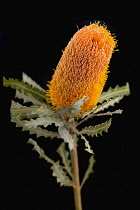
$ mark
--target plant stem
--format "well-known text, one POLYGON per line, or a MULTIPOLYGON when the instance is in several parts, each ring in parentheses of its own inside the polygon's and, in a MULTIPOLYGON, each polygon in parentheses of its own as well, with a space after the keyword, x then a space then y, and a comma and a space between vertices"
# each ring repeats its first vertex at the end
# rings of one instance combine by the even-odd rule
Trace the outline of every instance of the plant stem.
MULTIPOLYGON (((78 210, 82 210, 82 206, 81 193, 80 181, 79 176, 79 169, 78 160, 77 145, 77 141, 76 143, 77 136, 73 131, 73 129, 70 130, 70 131, 73 137, 74 141, 74 147, 70 152, 71 159, 72 165, 72 169, 73 179, 75 186, 74 188, 73 186, 74 193, 75 209, 78 210)), ((74 126, 74 122, 72 122, 73 124, 74 126)))

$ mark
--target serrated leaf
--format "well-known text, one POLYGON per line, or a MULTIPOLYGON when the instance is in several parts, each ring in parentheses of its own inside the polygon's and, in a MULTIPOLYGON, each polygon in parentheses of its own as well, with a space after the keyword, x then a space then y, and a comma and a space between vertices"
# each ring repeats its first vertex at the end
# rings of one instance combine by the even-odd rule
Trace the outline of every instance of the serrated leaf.
POLYGON ((29 128, 33 127, 35 128, 40 125, 45 126, 43 127, 47 127, 49 125, 53 124, 53 123, 57 126, 59 126, 63 124, 63 121, 59 118, 57 118, 53 116, 46 116, 44 117, 40 117, 34 120, 34 119, 29 120, 31 121, 27 121, 25 122, 25 126, 27 126, 29 128))
POLYGON ((70 118, 76 117, 78 114, 82 109, 83 108, 79 108, 83 105, 83 103, 90 98, 87 97, 83 97, 83 98, 76 100, 76 101, 73 106, 73 108, 71 112, 70 118))
POLYGON ((46 138, 50 137, 51 139, 54 138, 61 138, 59 134, 56 132, 49 131, 45 129, 42 129, 42 128, 38 126, 39 127, 34 128, 30 128, 30 129, 26 127, 23 127, 22 131, 24 131, 29 130, 30 132, 30 134, 36 134, 37 136, 37 138, 43 136, 46 138))
POLYGON ((33 110, 33 114, 36 114, 40 116, 51 116, 55 113, 53 111, 45 106, 42 106, 38 107, 38 108, 33 110))
POLYGON ((94 109, 94 113, 97 113, 101 111, 105 111, 103 110, 106 109, 110 107, 110 106, 114 106, 115 104, 121 102, 119 101, 123 99, 123 96, 119 96, 121 97, 117 97, 113 99, 107 100, 109 101, 102 103, 104 104, 99 105, 94 109))
POLYGON ((85 101, 89 99, 89 97, 86 97, 86 96, 82 98, 77 100, 76 101, 74 104, 74 106, 81 107, 85 101))
POLYGON ((23 71, 22 76, 22 78, 25 84, 26 83, 27 83, 33 87, 34 87, 43 92, 46 93, 46 90, 45 90, 39 85, 34 81, 30 78, 32 77, 30 77, 25 73, 23 71))
POLYGON ((122 110, 120 110, 120 109, 113 112, 110 112, 95 114, 101 111, 105 111, 103 110, 106 109, 110 106, 114 106, 116 104, 114 103, 119 103, 119 101, 124 97, 122 96, 118 97, 117 97, 113 99, 111 99, 107 101, 102 104, 95 107, 91 110, 88 112, 85 113, 80 117, 83 118, 85 117, 86 118, 82 120, 76 125, 79 125, 90 118, 92 118, 94 116, 100 116, 107 115, 118 114, 122 114, 122 110))
POLYGON ((3 84, 5 87, 9 87, 9 86, 13 88, 14 89, 18 90, 25 93, 26 94, 30 94, 28 93, 32 94, 33 97, 41 102, 45 102, 44 101, 46 98, 45 93, 43 91, 39 91, 38 89, 34 87, 34 88, 29 85, 30 84, 26 84, 22 81, 20 81, 17 79, 13 80, 15 79, 9 78, 10 79, 3 78, 3 84))
POLYGON ((53 170, 53 174, 51 174, 55 177, 56 177, 58 183, 60 183, 60 186, 65 186, 74 187, 74 184, 72 180, 69 180, 71 179, 67 176, 65 170, 64 172, 62 165, 61 167, 58 160, 57 162, 55 162, 51 168, 53 170))
POLYGON ((104 132, 108 132, 108 128, 110 127, 111 123, 111 119, 112 121, 111 117, 109 120, 101 124, 95 126, 91 126, 83 128, 79 133, 81 134, 85 134, 89 136, 93 136, 91 137, 95 136, 93 135, 98 136, 98 134, 102 135, 103 130, 104 132))
POLYGON ((56 137, 57 138, 61 138, 59 134, 56 132, 49 131, 45 129, 42 129, 42 128, 38 126, 39 127, 33 128, 34 127, 29 128, 25 126, 25 120, 22 120, 18 117, 20 116, 12 116, 11 118, 11 122, 12 122, 16 123, 16 127, 23 127, 22 131, 29 131, 29 134, 36 134, 37 136, 37 138, 42 136, 46 138, 48 137, 52 138, 51 139, 56 137))
POLYGON ((83 118, 90 115, 92 113, 93 113, 97 106, 95 107, 89 111, 83 113, 80 117, 81 118, 83 118))
POLYGON ((60 183, 60 186, 68 186, 73 187, 74 185, 72 180, 69 180, 71 179, 67 176, 65 171, 64 171, 62 166, 60 166, 59 161, 55 162, 51 159, 45 154, 43 149, 41 148, 40 147, 37 143, 37 142, 30 138, 28 142, 26 143, 32 144, 34 146, 33 149, 34 150, 39 154, 39 157, 45 159, 47 162, 52 164, 52 165, 51 169, 53 170, 53 174, 52 175, 56 177, 58 183, 60 183))
POLYGON ((16 127, 23 127, 25 125, 24 121, 21 121, 19 117, 20 116, 11 116, 11 122, 12 122, 16 123, 16 127))
POLYGON ((48 163, 54 164, 56 163, 45 154, 43 149, 38 145, 36 141, 35 141, 31 138, 30 138, 27 143, 32 144, 34 146, 33 149, 34 150, 39 154, 39 158, 41 158, 45 159, 48 163))
POLYGON ((33 105, 29 107, 28 106, 24 106, 19 103, 12 100, 11 106, 10 110, 13 115, 20 115, 20 116, 24 114, 26 116, 28 116, 28 118, 32 116, 34 117, 43 116, 51 116, 55 113, 50 109, 46 107, 48 106, 37 106, 33 105))
POLYGON ((126 96, 130 95, 130 92, 129 83, 125 83, 127 84, 121 87, 118 86, 118 85, 114 88, 110 87, 107 91, 102 93, 100 97, 98 102, 101 103, 105 100, 107 101, 108 100, 112 98, 114 98, 122 96, 126 96))
POLYGON ((61 108, 54 112, 58 115, 62 115, 63 116, 71 113, 72 110, 76 108, 73 106, 64 106, 61 108))
POLYGON ((92 148, 91 150, 91 145, 90 147, 88 140, 84 137, 86 136, 81 135, 83 134, 77 130, 74 130, 78 133, 77 134, 81 136, 81 140, 82 138, 85 142, 85 148, 86 146, 85 151, 86 151, 92 154, 94 154, 92 148))
POLYGON ((45 103, 44 103, 37 100, 31 95, 33 94, 28 93, 24 94, 24 93, 17 90, 16 91, 15 98, 23 99, 23 103, 31 102, 32 103, 35 105, 40 105, 49 107, 47 106, 49 106, 46 101, 45 103))
POLYGON ((89 164, 84 176, 81 184, 81 188, 82 188, 84 184, 89 177, 90 174, 94 172, 93 169, 94 163, 96 162, 94 158, 94 155, 91 155, 90 159, 89 157, 89 164))
POLYGON ((74 141, 68 130, 62 125, 63 126, 59 126, 58 131, 58 132, 63 140, 67 143, 68 143, 70 151, 71 150, 72 150, 74 146, 74 141))
POLYGON ((12 107, 16 108, 20 108, 25 107, 23 105, 18 102, 16 102, 12 100, 11 104, 11 108, 14 108, 12 107))
POLYGON ((80 135, 82 140, 83 139, 85 142, 85 148, 86 146, 85 151, 86 151, 92 154, 94 154, 92 148, 91 150, 91 146, 90 146, 88 141, 85 137, 85 135, 84 137, 81 133, 80 135))
POLYGON ((41 148, 40 147, 37 143, 37 142, 30 138, 27 143, 32 144, 34 146, 33 149, 34 150, 39 154, 39 157, 45 159, 47 162, 52 164, 52 165, 51 169, 53 170, 53 174, 52 175, 56 177, 58 183, 60 183, 60 186, 65 186, 74 187, 73 181, 71 180, 70 179, 66 174, 66 173, 63 169, 63 168, 59 163, 59 161, 55 162, 51 159, 45 154, 43 149, 41 148))
POLYGON ((63 141, 59 147, 58 146, 57 152, 60 156, 62 159, 62 161, 64 165, 64 167, 68 174, 72 177, 71 168, 70 163, 71 165, 71 162, 69 158, 69 153, 66 149, 65 147, 65 143, 63 141))
POLYGON ((29 106, 31 107, 24 106, 17 102, 13 101, 12 100, 10 111, 12 114, 13 115, 18 116, 16 115, 20 116, 24 114, 28 116, 33 115, 33 113, 32 112, 40 107, 36 106, 29 106))
POLYGON ((94 116, 100 116, 109 115, 118 114, 122 114, 122 111, 124 110, 119 109, 117 110, 116 110, 112 112, 109 111, 104 113, 94 114, 94 116))

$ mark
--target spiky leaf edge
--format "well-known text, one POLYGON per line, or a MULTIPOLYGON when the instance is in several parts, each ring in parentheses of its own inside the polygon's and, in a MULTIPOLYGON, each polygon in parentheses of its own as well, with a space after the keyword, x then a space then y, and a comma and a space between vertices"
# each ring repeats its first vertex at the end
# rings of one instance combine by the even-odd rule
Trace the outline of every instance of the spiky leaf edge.
POLYGON ((93 169, 94 163, 96 162, 94 158, 94 155, 91 155, 90 159, 89 157, 89 164, 84 176, 82 181, 81 184, 81 190, 86 181, 89 177, 90 174, 94 172, 93 169))
POLYGON ((16 123, 16 127, 23 127, 22 131, 29 131, 29 134, 36 134, 37 138, 41 137, 42 136, 46 138, 50 137, 51 139, 54 138, 61 138, 59 134, 56 132, 49 131, 45 129, 42 129, 42 128, 38 126, 39 127, 33 128, 34 127, 29 128, 25 126, 25 120, 20 120, 19 116, 12 116, 11 114, 11 122, 16 123))
POLYGON ((13 78, 6 79, 4 76, 3 79, 3 85, 6 87, 10 87, 17 90, 22 92, 26 94, 30 94, 28 93, 32 94, 33 97, 37 100, 41 102, 45 102, 44 101, 46 98, 45 93, 41 91, 40 92, 37 88, 33 87, 32 87, 28 84, 26 84, 22 81, 17 80, 19 79, 11 79, 13 78))
POLYGON ((71 171, 71 162, 69 158, 69 151, 67 151, 65 147, 65 143, 63 141, 58 148, 57 151, 57 152, 60 156, 62 159, 62 163, 64 164, 64 168, 71 177, 73 177, 71 171))
POLYGON ((27 143, 29 143, 33 145, 34 146, 33 149, 34 150, 39 154, 39 158, 42 158, 46 160, 47 162, 52 164, 52 167, 51 168, 53 171, 52 175, 55 177, 56 177, 57 182, 61 184, 59 185, 62 186, 74 187, 74 184, 72 180, 70 180, 70 179, 66 174, 66 173, 63 169, 63 168, 59 163, 59 161, 55 162, 47 156, 42 148, 40 148, 40 147, 37 143, 37 142, 30 138, 27 143))
POLYGON ((95 126, 91 126, 83 128, 79 133, 81 134, 85 134, 89 136, 92 136, 93 138, 94 134, 97 138, 99 133, 102 137, 102 135, 103 130, 104 132, 108 132, 108 130, 111 124, 112 120, 112 118, 111 118, 105 122, 101 124, 99 124, 95 126))
POLYGON ((107 91, 104 91, 101 95, 98 101, 98 103, 101 103, 106 100, 106 101, 112 98, 114 98, 122 96, 126 96, 130 95, 130 89, 129 84, 127 81, 126 85, 120 87, 118 84, 115 88, 110 87, 107 91))

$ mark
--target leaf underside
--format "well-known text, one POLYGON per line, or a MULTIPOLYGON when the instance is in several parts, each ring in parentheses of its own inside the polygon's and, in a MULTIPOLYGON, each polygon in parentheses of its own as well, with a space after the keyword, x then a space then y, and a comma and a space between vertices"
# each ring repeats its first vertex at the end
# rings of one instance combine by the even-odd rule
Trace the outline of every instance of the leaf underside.
POLYGON ((59 118, 57 118, 53 116, 46 116, 44 117, 39 117, 36 119, 31 119, 30 121, 26 121, 25 123, 25 127, 26 126, 29 128, 33 127, 35 128, 40 125, 41 126, 47 127, 49 125, 53 124, 53 123, 57 126, 59 126, 63 124, 63 121, 59 118))
POLYGON ((68 143, 70 151, 71 150, 72 150, 74 146, 74 141, 71 134, 69 132, 64 126, 59 126, 58 131, 62 139, 67 143, 68 143))

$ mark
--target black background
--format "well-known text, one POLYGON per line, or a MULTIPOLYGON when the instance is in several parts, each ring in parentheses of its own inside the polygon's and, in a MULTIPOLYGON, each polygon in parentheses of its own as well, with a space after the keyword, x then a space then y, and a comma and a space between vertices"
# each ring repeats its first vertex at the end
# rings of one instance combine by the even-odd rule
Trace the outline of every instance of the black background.
MULTIPOLYGON (((130 83, 131 93, 130 97, 125 97, 116 108, 120 108, 124 110, 122 115, 114 115, 109 132, 97 138, 88 138, 95 153, 96 165, 95 163, 94 172, 86 183, 82 191, 83 207, 84 210, 102 210, 107 209, 109 210, 140 209, 139 198, 139 193, 140 183, 139 179, 140 175, 139 171, 140 163, 139 123, 139 102, 138 98, 139 92, 139 36, 138 21, 131 15, 118 18, 110 16, 96 16, 92 15, 83 17, 64 18, 60 20, 57 18, 53 21, 46 24, 46 31, 37 30, 33 31, 0 32, 0 44, 1 76, 16 78, 21 79, 22 72, 26 73, 44 88, 46 88, 46 84, 50 79, 56 66, 66 45, 77 29, 76 24, 80 28, 85 25, 98 20, 108 25, 108 29, 117 36, 119 51, 114 53, 110 64, 110 74, 104 90, 107 90, 110 86, 114 87, 118 84, 121 86, 128 82, 130 83)), ((49 209, 47 210, 67 209, 74 210, 73 193, 71 188, 61 187, 56 182, 55 178, 51 174, 50 165, 43 160, 38 158, 38 154, 32 150, 32 146, 27 143, 29 136, 29 132, 22 132, 22 128, 16 128, 14 123, 10 123, 10 114, 9 110, 11 103, 11 99, 14 99, 15 91, 9 88, 1 87, 1 139, 0 148, 1 146, 0 159, 0 180, 1 200, 5 205, 4 209, 49 209)), ((45 149, 46 154, 55 160, 59 158, 55 151, 61 142, 61 140, 48 138, 48 139, 38 138, 37 143, 45 149)), ((88 164, 89 154, 84 151, 84 144, 81 139, 78 150, 79 152, 80 172, 82 176, 88 164)), ((93 125, 103 122, 110 117, 102 117, 95 120, 91 119, 83 125, 93 125)), ((33 134, 32 139, 37 139, 33 134)))

